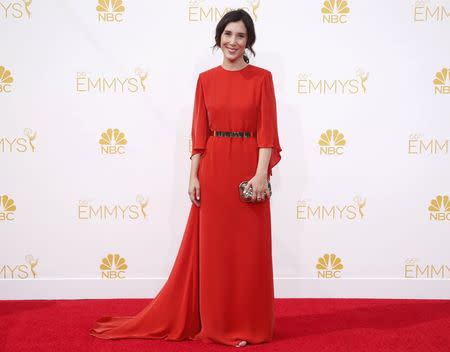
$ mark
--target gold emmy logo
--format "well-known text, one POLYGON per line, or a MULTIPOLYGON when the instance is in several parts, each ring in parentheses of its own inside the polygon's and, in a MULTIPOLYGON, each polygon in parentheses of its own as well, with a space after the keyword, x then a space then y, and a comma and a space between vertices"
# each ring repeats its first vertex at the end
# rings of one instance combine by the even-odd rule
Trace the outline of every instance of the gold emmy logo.
POLYGON ((142 69, 141 68, 137 68, 135 71, 135 73, 138 77, 139 81, 139 83, 143 92, 147 91, 146 90, 145 81, 147 79, 148 75, 148 73, 142 69))
POLYGON ((122 0, 99 0, 96 9, 98 13, 98 21, 109 22, 122 22, 123 18, 122 18, 125 8, 123 5, 122 0))
POLYGON ((429 22, 433 21, 438 23, 450 18, 450 8, 446 8, 446 7, 442 5, 432 6, 427 4, 423 1, 416 1, 415 5, 413 9, 413 18, 414 22, 429 22))
POLYGON ((11 72, 4 67, 5 66, 0 66, 0 93, 9 93, 11 92, 12 84, 14 80, 12 76, 11 77, 11 72))
MULTIPOLYGON (((221 9, 215 6, 210 6, 208 7, 202 4, 203 0, 190 0, 188 4, 188 20, 191 22, 217 22, 228 12, 232 10, 231 8, 227 7, 221 9)), ((247 0, 246 3, 237 8, 247 11, 251 17, 252 17, 254 21, 258 20, 257 12, 260 6, 260 0, 247 0)))
POLYGON ((139 208, 142 215, 144 219, 147 219, 148 217, 148 215, 146 211, 145 210, 148 205, 148 198, 145 198, 141 195, 137 195, 136 200, 139 204, 139 208))
POLYGON ((357 69, 355 78, 339 80, 329 80, 325 79, 315 80, 311 79, 311 74, 301 73, 298 75, 297 86, 297 94, 311 94, 315 93, 322 94, 348 94, 352 95, 360 93, 366 93, 367 91, 366 83, 368 79, 369 74, 361 69, 357 69))
POLYGON ((77 207, 78 219, 81 220, 114 220, 116 221, 121 220, 125 221, 128 220, 132 221, 145 220, 149 217, 146 211, 149 202, 148 199, 141 195, 136 195, 136 204, 102 204, 94 205, 88 200, 80 200, 77 207))
POLYGON ((341 262, 341 258, 339 258, 333 253, 329 254, 324 254, 323 257, 320 257, 316 265, 317 273, 317 278, 324 278, 328 279, 333 278, 340 278, 342 273, 343 265, 341 262))
POLYGON ((125 264, 125 259, 116 253, 117 254, 109 254, 104 258, 102 259, 102 263, 100 266, 102 273, 101 277, 104 279, 117 279, 117 278, 121 279, 125 278, 125 271, 128 267, 126 263, 125 264))
POLYGON ((34 144, 34 140, 35 140, 37 133, 31 129, 27 128, 24 130, 25 138, 21 136, 17 137, 10 138, 6 137, 0 137, 0 152, 19 152, 21 153, 29 151, 31 152, 35 152, 36 148, 34 144))
POLYGON ((117 93, 132 93, 145 92, 147 88, 145 82, 148 77, 148 73, 138 67, 133 75, 126 77, 92 77, 84 72, 78 72, 76 78, 76 91, 81 93, 92 92, 97 92, 104 93, 108 92, 117 93))
POLYGON ((364 218, 364 214, 363 210, 366 204, 366 199, 362 199, 360 196, 356 196, 352 199, 356 204, 332 205, 333 206, 319 205, 315 205, 309 204, 309 201, 303 200, 297 202, 297 220, 310 220, 314 219, 321 220, 355 220, 364 218))
POLYGON ((15 220, 14 215, 15 210, 16 212, 16 206, 13 199, 9 198, 7 195, 4 195, 0 196, 0 221, 11 221, 15 220))
POLYGON ((25 255, 25 260, 27 264, 12 264, 0 265, 0 277, 4 279, 23 279, 36 278, 37 276, 36 267, 38 263, 39 259, 34 259, 32 255, 25 255))
POLYGON ((255 0, 257 1, 247 1, 247 4, 251 7, 249 8, 244 8, 251 14, 255 20, 256 21, 258 20, 257 15, 257 13, 256 13, 260 5, 260 0, 255 0))
POLYGON ((338 23, 347 23, 347 14, 350 12, 347 1, 341 0, 325 0, 321 10, 322 16, 322 22, 325 23, 337 24, 338 23))
POLYGON ((124 147, 127 143, 124 133, 119 131, 119 129, 113 129, 109 128, 107 131, 102 133, 99 143, 101 146, 101 154, 124 154, 125 152, 124 147))
POLYGON ((0 18, 9 19, 9 18, 16 19, 21 19, 25 18, 25 13, 30 20, 31 18, 31 13, 30 6, 33 0, 23 0, 21 1, 8 1, 10 3, 0 2, 0 18))
POLYGON ((446 68, 441 69, 443 70, 437 72, 433 81, 435 94, 449 94, 450 92, 450 69, 446 68))
POLYGON ((429 220, 440 221, 449 221, 450 219, 450 203, 449 196, 447 195, 439 195, 434 199, 432 199, 429 206, 428 205, 429 215, 429 220))
POLYGON ((437 266, 433 264, 428 264, 422 265, 418 264, 418 258, 408 258, 405 260, 404 273, 404 278, 413 279, 423 278, 430 279, 450 279, 450 266, 444 264, 437 266))
POLYGON ((345 139, 343 134, 336 129, 329 129, 324 133, 322 133, 318 142, 320 146, 320 155, 324 154, 327 155, 342 155, 344 150, 343 149, 346 143, 345 139))
POLYGON ((423 154, 435 155, 438 154, 448 154, 449 148, 449 139, 444 140, 440 141, 434 138, 432 139, 425 139, 422 135, 418 134, 411 134, 408 141, 408 154, 416 155, 423 154))

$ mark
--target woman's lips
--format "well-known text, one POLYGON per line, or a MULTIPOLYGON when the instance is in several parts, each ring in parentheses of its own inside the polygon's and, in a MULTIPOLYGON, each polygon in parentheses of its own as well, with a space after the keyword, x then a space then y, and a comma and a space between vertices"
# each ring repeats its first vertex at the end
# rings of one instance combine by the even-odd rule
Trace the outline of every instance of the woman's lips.
POLYGON ((229 53, 234 54, 237 50, 238 49, 233 49, 226 47, 226 49, 227 49, 229 53))

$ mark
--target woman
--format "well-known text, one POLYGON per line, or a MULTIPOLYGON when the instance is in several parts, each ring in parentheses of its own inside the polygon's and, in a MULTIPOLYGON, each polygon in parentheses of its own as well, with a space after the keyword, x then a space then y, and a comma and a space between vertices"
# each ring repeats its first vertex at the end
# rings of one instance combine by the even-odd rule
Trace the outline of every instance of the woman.
POLYGON ((277 126, 276 103, 271 71, 249 64, 245 49, 251 50, 256 38, 252 18, 243 10, 233 10, 224 15, 216 27, 215 47, 220 47, 224 55, 223 64, 203 72, 198 75, 193 112, 191 167, 189 193, 192 204, 181 245, 169 277, 161 290, 151 303, 135 316, 101 318, 90 332, 94 336, 107 339, 140 338, 175 340, 198 340, 209 343, 219 343, 238 347, 272 341, 274 325, 274 299, 271 245, 271 220, 268 183, 273 167, 281 160, 277 126), (238 186, 243 181, 248 181, 245 192, 251 187, 253 192, 251 203, 241 200, 238 186))

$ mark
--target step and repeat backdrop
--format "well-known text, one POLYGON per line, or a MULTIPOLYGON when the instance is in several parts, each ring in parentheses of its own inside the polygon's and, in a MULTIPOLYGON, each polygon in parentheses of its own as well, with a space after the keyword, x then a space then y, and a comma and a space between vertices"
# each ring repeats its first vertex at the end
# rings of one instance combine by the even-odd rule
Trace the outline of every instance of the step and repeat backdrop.
POLYGON ((253 18, 256 29, 255 57, 250 56, 250 63, 272 71, 275 86, 282 160, 273 170, 272 225, 274 276, 277 297, 377 297, 450 298, 450 152, 450 1, 332 1, 239 1, 39 0, 0 0, 0 299, 131 297, 154 297, 167 278, 180 245, 191 204, 188 194, 192 112, 197 74, 222 63, 222 51, 212 51, 216 24, 229 9, 244 8, 253 18))

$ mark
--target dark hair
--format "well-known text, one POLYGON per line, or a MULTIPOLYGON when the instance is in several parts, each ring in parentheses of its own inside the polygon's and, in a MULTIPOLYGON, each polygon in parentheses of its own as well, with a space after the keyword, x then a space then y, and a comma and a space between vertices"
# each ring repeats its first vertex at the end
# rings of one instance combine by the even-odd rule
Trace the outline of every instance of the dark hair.
MULTIPOLYGON (((256 36, 255 32, 254 23, 251 17, 245 10, 241 9, 233 10, 226 13, 221 19, 218 23, 216 27, 215 40, 215 44, 212 48, 214 49, 216 47, 220 48, 220 44, 221 36, 227 25, 231 22, 237 22, 242 20, 246 28, 247 32, 247 41, 246 48, 248 48, 254 56, 256 56, 255 52, 252 47, 256 40, 256 36)), ((248 65, 249 61, 248 56, 244 53, 244 60, 248 65)))

